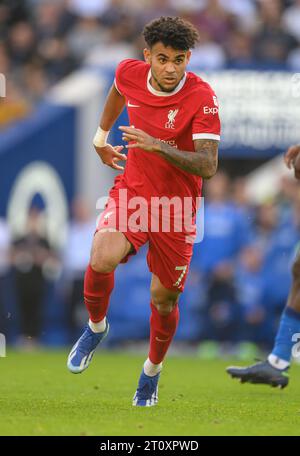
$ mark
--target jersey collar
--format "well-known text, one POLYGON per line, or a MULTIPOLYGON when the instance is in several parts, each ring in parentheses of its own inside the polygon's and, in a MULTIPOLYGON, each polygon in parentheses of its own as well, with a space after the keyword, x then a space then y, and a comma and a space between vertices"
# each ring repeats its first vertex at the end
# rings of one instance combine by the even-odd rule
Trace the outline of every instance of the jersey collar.
POLYGON ((147 87, 149 91, 153 94, 157 96, 161 96, 166 97, 171 96, 179 92, 185 84, 187 75, 185 71, 185 73, 184 76, 180 82, 175 89, 171 92, 165 92, 154 89, 150 83, 151 75, 151 69, 150 67, 147 78, 147 87))

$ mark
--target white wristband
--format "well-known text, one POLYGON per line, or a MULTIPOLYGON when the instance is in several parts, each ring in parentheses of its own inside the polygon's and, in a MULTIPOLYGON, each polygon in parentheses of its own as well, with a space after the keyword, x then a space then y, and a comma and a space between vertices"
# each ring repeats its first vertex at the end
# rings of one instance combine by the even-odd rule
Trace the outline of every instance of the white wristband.
POLYGON ((105 131, 100 128, 102 127, 98 127, 98 128, 93 140, 93 144, 97 147, 104 147, 107 143, 107 139, 109 135, 110 131, 105 131))

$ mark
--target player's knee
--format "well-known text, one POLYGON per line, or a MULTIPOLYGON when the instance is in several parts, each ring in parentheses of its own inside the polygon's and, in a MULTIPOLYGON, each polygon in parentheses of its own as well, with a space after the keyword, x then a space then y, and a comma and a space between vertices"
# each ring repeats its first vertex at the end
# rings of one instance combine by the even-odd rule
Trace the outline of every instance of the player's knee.
POLYGON ((171 313, 174 308, 177 304, 178 298, 177 296, 156 293, 152 293, 152 303, 156 308, 157 309, 159 314, 163 316, 166 316, 171 313))
POLYGON ((175 302, 171 300, 169 301, 165 301, 153 302, 153 304, 156 308, 158 312, 161 316, 166 316, 170 314, 176 305, 176 302, 175 302))
POLYGON ((90 263, 93 270, 97 272, 105 274, 114 271, 117 266, 114 261, 109 255, 104 253, 100 254, 93 254, 92 252, 90 263))
POLYGON ((120 251, 123 247, 123 244, 119 248, 118 239, 116 241, 112 235, 117 233, 105 233, 97 232, 94 238, 91 255, 90 262, 92 269, 97 272, 102 273, 109 273, 115 270, 121 259, 120 251))

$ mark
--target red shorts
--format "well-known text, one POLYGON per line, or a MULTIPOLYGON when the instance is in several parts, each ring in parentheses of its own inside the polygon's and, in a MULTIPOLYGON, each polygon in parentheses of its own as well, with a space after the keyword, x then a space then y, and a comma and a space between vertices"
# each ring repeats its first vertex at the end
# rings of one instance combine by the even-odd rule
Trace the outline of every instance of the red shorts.
POLYGON ((139 248, 148 242, 149 244, 147 259, 149 270, 157 276, 165 288, 175 291, 183 291, 188 272, 193 250, 193 246, 196 235, 196 231, 195 224, 191 225, 191 229, 178 232, 171 228, 169 232, 156 227, 153 231, 153 227, 149 229, 145 220, 147 213, 149 221, 151 217, 148 205, 143 207, 139 212, 135 206, 132 210, 128 204, 129 197, 126 202, 120 196, 119 189, 113 187, 104 210, 101 214, 97 227, 97 231, 121 231, 132 245, 135 251, 129 253, 121 262, 126 263, 131 255, 135 255, 138 252, 139 248))

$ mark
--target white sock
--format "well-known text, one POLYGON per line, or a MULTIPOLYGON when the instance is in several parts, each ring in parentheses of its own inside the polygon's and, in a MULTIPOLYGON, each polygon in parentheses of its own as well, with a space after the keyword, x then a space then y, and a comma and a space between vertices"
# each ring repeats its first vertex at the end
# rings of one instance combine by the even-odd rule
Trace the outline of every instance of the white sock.
POLYGON ((144 364, 144 371, 146 375, 150 376, 154 376, 158 374, 162 369, 162 362, 158 364, 153 364, 148 357, 144 364))
POLYGON ((285 360, 282 359, 273 354, 270 354, 268 357, 268 361, 271 365, 272 366, 277 369, 282 370, 286 369, 290 364, 290 363, 285 360))
POLYGON ((100 333, 104 331, 106 327, 106 317, 104 317, 104 319, 97 323, 92 322, 89 318, 88 324, 91 330, 95 333, 100 333))

